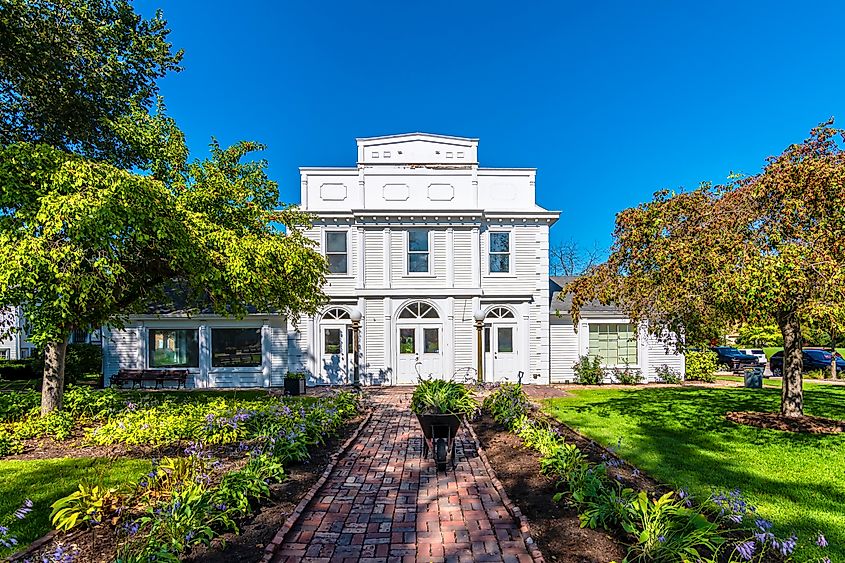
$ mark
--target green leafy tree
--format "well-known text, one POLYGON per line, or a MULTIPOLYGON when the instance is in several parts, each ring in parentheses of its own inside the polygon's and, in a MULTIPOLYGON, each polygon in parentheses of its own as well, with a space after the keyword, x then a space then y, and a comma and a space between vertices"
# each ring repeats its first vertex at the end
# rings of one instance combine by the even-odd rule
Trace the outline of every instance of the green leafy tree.
POLYGON ((792 417, 803 416, 801 326, 812 319, 838 323, 845 307, 845 176, 845 154, 842 149, 843 133, 829 121, 812 130, 809 138, 768 159, 762 173, 747 177, 735 177, 725 186, 704 185, 693 191, 680 193, 658 192, 652 201, 624 211, 617 216, 614 245, 608 261, 564 289, 575 293, 571 314, 577 319, 582 305, 593 298, 618 304, 636 322, 643 322, 654 335, 684 334, 687 342, 703 342, 718 334, 718 327, 738 322, 761 325, 777 324, 784 342, 784 378, 782 388, 781 414, 792 417))
POLYGON ((781 346, 783 342, 781 332, 778 326, 774 324, 761 326, 757 325, 744 325, 739 328, 738 333, 738 343, 743 345, 752 346, 781 346))
POLYGON ((123 0, 0 0, 0 144, 6 145, 19 142, 42 143, 126 168, 145 164, 145 157, 127 135, 121 120, 138 108, 145 111, 153 107, 158 92, 156 80, 171 71, 178 71, 182 53, 172 51, 166 22, 158 12, 152 19, 144 19, 134 11, 130 2, 123 0))
POLYGON ((245 161, 245 156, 262 146, 244 142, 224 150, 215 143, 207 160, 158 168, 159 174, 139 174, 43 145, 16 144, 0 148, 0 222, 0 305, 22 305, 32 340, 45 350, 42 413, 61 408, 64 383, 64 359, 68 335, 74 330, 110 324, 119 326, 127 314, 146 311, 150 303, 167 304, 189 310, 202 308, 226 316, 243 316, 253 309, 292 316, 315 312, 323 300, 325 261, 296 226, 308 223, 306 217, 294 209, 277 210, 278 186, 266 176, 264 161, 245 161))

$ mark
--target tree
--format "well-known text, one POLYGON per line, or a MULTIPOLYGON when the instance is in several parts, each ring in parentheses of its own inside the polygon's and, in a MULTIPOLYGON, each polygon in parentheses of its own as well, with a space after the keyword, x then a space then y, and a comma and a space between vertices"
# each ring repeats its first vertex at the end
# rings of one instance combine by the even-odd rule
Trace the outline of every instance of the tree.
POLYGON ((845 202, 845 154, 842 149, 843 133, 829 121, 812 130, 809 138, 768 159, 762 173, 746 177, 734 177, 724 186, 703 185, 694 191, 678 193, 657 192, 651 202, 623 211, 617 217, 613 246, 609 260, 565 289, 575 292, 572 314, 577 319, 581 305, 593 298, 618 304, 636 322, 644 322, 650 332, 663 337, 668 332, 685 335, 687 342, 702 342, 719 333, 717 328, 739 322, 777 325, 784 341, 784 376, 782 388, 781 414, 790 417, 803 416, 801 325, 811 319, 841 319, 845 310, 845 202))
MULTIPOLYGON (((0 251, 0 306, 22 305, 33 342, 45 349, 42 414, 61 408, 64 383, 64 358, 67 336, 75 329, 121 324, 127 313, 146 311, 147 305, 177 299, 181 308, 203 308, 225 316, 243 316, 253 308, 290 316, 315 312, 323 300, 324 260, 296 226, 306 223, 306 217, 294 209, 276 210, 279 187, 266 176, 264 161, 244 162, 244 156, 263 147, 254 143, 240 143, 226 150, 212 143, 211 158, 188 165, 175 159, 168 167, 159 161, 152 174, 136 173, 50 147, 23 143, 0 148, 0 251)), ((168 156, 175 158, 187 152, 176 133, 154 146, 175 148, 168 156)))
POLYGON ((738 333, 738 343, 746 345, 758 347, 765 346, 782 346, 782 335, 778 326, 774 324, 764 326, 752 325, 744 325, 739 328, 738 333))
POLYGON ((144 160, 116 122, 136 109, 147 110, 153 106, 158 92, 156 81, 170 71, 178 71, 183 52, 174 52, 167 38, 169 31, 161 13, 150 19, 145 19, 135 13, 130 3, 123 0, 0 0, 0 145, 22 142, 41 143, 127 168, 143 165, 144 160))
POLYGON ((556 276, 574 276, 582 274, 600 262, 600 257, 601 253, 598 248, 594 248, 588 251, 583 251, 573 239, 568 241, 564 241, 550 247, 549 254, 550 274, 556 276))

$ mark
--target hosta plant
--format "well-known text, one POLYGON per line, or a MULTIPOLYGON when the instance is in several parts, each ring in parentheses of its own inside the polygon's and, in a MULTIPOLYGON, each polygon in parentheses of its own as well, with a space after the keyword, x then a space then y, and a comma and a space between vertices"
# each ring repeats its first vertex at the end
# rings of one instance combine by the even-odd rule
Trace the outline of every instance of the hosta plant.
POLYGON ((449 381, 434 379, 427 380, 420 380, 412 396, 411 405, 412 412, 419 415, 455 414, 467 416, 473 415, 479 408, 471 390, 463 385, 449 381))
POLYGON ((80 484, 78 490, 58 500, 52 504, 51 522, 57 531, 68 531, 83 524, 96 525, 115 514, 120 506, 123 499, 116 488, 108 488, 98 485, 80 484))
POLYGON ((482 408, 490 414, 495 421, 509 429, 513 429, 516 422, 522 416, 527 415, 530 410, 530 402, 523 389, 521 384, 509 383, 504 383, 484 399, 482 408))

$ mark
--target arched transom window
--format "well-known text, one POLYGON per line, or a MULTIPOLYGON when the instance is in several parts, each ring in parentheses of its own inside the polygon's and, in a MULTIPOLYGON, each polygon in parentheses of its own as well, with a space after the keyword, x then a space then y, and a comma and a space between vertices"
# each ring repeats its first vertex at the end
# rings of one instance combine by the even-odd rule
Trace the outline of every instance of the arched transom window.
POLYGON ((505 307, 493 307, 486 316, 486 318, 491 319, 497 319, 514 318, 513 312, 509 309, 505 307))
POLYGON ((400 312, 399 317, 401 319, 436 319, 440 317, 434 307, 425 303, 416 302, 408 305, 400 312))
POLYGON ((329 308, 323 316, 323 319, 350 319, 350 313, 344 309, 340 308, 329 308))

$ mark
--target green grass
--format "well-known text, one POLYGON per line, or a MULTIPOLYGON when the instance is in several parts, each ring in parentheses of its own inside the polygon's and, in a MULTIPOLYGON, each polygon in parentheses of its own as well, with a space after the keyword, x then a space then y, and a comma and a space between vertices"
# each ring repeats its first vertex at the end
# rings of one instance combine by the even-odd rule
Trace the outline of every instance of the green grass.
MULTIPOLYGON (((17 538, 21 548, 52 530, 49 519, 51 511, 50 505, 56 500, 73 492, 79 483, 85 481, 107 485, 116 485, 136 480, 150 470, 152 464, 146 460, 113 460, 104 458, 56 459, 23 461, 15 460, 0 461, 0 524, 10 528, 10 533, 17 538), (26 498, 34 502, 33 511, 23 520, 14 519, 13 512, 22 505, 26 498)), ((0 548, 0 557, 11 554, 13 550, 0 548)))
MULTIPOLYGON (((724 416, 727 411, 776 411, 779 407, 780 389, 767 386, 760 390, 737 388, 661 388, 611 389, 595 388, 572 391, 574 397, 549 400, 546 409, 561 421, 605 445, 614 445, 621 437, 621 456, 659 480, 675 487, 688 487, 695 495, 705 496, 715 489, 741 489, 757 506, 761 515, 774 521, 779 534, 797 533, 799 537, 798 561, 817 561, 818 551, 811 545, 821 530, 831 543, 829 555, 832 561, 845 561, 845 435, 802 435, 737 425, 726 421, 724 416)), ((845 388, 821 384, 805 384, 805 397, 807 414, 845 419, 845 388)))

